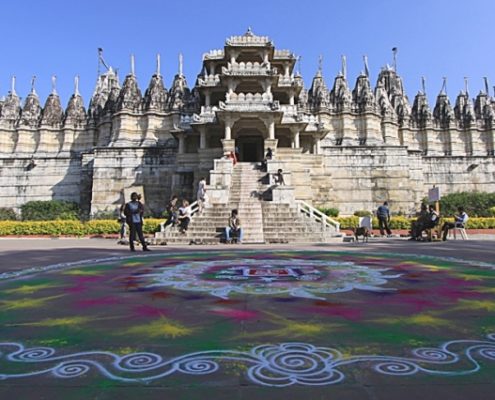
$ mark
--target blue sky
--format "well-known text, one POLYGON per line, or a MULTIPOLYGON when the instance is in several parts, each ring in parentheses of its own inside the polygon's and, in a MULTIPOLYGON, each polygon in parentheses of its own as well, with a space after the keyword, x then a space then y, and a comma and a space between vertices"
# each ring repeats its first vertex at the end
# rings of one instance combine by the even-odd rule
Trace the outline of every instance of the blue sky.
POLYGON ((487 75, 491 86, 495 85, 495 61, 494 40, 495 2, 491 0, 452 1, 442 0, 368 0, 308 0, 304 1, 288 0, 195 0, 173 1, 162 0, 116 1, 26 0, 22 2, 4 0, 0 7, 0 26, 3 34, 0 43, 0 97, 9 91, 11 74, 17 75, 17 93, 24 98, 29 91, 32 74, 37 76, 36 88, 43 102, 50 91, 50 75, 57 74, 58 90, 65 105, 73 91, 73 75, 80 74, 80 90, 87 105, 95 83, 97 68, 97 47, 103 47, 106 62, 118 68, 122 79, 130 70, 129 55, 134 52, 136 59, 136 72, 141 89, 145 91, 155 67, 155 55, 160 52, 162 60, 162 73, 168 86, 177 70, 178 52, 184 53, 184 72, 191 87, 200 71, 202 54, 211 49, 222 48, 226 37, 243 34, 250 25, 255 34, 271 36, 277 48, 289 49, 302 57, 301 71, 308 88, 318 66, 318 55, 323 54, 323 72, 329 87, 340 67, 340 54, 347 55, 348 75, 352 87, 358 73, 363 69, 362 55, 368 55, 373 86, 381 66, 392 62, 391 47, 398 46, 398 68, 411 101, 420 87, 420 78, 425 75, 430 102, 434 100, 441 87, 443 75, 448 77, 448 93, 452 102, 464 84, 463 76, 470 77, 470 95, 475 96, 483 86, 482 78, 487 75))

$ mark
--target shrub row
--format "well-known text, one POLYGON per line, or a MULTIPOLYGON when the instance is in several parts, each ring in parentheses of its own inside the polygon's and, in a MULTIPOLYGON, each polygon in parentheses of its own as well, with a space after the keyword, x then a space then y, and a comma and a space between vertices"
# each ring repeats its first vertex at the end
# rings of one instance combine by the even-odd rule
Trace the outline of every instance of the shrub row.
MULTIPOLYGON (((120 229, 120 224, 115 220, 95 220, 84 222, 69 220, 57 220, 53 221, 0 221, 0 236, 15 235, 69 235, 78 236, 108 234, 117 234, 120 229)), ((151 234, 159 230, 159 225, 164 219, 146 219, 143 228, 144 233, 151 234)))
MULTIPOLYGON (((83 222, 68 220, 57 220, 55 221, 0 221, 0 236, 17 235, 64 235, 79 236, 94 235, 115 234, 119 233, 120 225, 116 220, 94 220, 87 222, 83 222)), ((495 218, 470 218, 468 224, 468 228, 473 229, 495 229, 495 218)), ((415 219, 410 219, 403 217, 392 217, 390 225, 392 229, 410 229, 411 222, 415 219)), ((341 225, 341 229, 347 229, 358 226, 359 217, 354 216, 350 217, 337 217, 336 219, 341 225)), ((152 234, 159 230, 159 225, 164 219, 146 219, 143 230, 147 234, 152 234)), ((373 218, 373 227, 378 229, 378 222, 376 218, 373 218)), ((452 219, 447 218, 442 221, 452 221, 452 219)))
MULTIPOLYGON (((492 218, 470 218, 467 225, 468 229, 495 229, 495 218, 491 217, 492 218)), ((411 222, 415 220, 415 218, 409 218, 397 216, 398 217, 392 217, 390 223, 390 229, 410 229, 411 225, 411 222)), ((339 217, 335 218, 340 224, 341 229, 348 229, 353 227, 357 227, 359 223, 359 217, 353 216, 349 217, 339 217)), ((377 218, 373 218, 373 226, 376 230, 379 227, 377 218)), ((441 222, 448 221, 452 222, 454 220, 451 218, 444 218, 441 222)))

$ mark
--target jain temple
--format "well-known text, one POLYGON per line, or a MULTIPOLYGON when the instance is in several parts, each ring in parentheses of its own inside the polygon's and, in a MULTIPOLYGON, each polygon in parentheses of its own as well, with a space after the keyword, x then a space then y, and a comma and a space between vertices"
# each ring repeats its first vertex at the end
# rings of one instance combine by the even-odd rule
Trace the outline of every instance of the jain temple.
POLYGON ((0 194, 2 206, 18 209, 26 201, 58 199, 78 202, 88 216, 117 209, 124 200, 124 192, 137 187, 143 191, 146 207, 154 214, 161 214, 172 193, 195 201, 197 181, 206 176, 210 209, 245 209, 260 228, 252 236, 269 237, 269 215, 297 213, 302 204, 308 207, 336 207, 343 216, 358 210, 371 210, 387 199, 393 212, 413 213, 433 185, 439 186, 443 194, 456 191, 495 191, 494 137, 495 133, 495 102, 486 88, 473 99, 465 88, 452 103, 443 88, 432 105, 428 104, 424 88, 411 101, 405 93, 401 78, 394 67, 384 66, 373 86, 366 70, 357 77, 348 77, 344 57, 341 70, 332 81, 325 80, 319 68, 308 89, 296 67, 297 57, 291 51, 276 49, 271 38, 256 35, 249 29, 244 35, 227 38, 223 48, 204 53, 199 74, 193 86, 189 86, 182 72, 182 59, 170 89, 165 87, 158 58, 156 71, 143 92, 140 88, 132 59, 130 72, 121 83, 113 68, 107 68, 98 78, 94 92, 87 108, 77 88, 64 109, 55 87, 43 104, 33 88, 22 103, 15 89, 15 77, 9 93, 0 100, 0 194), (268 174, 283 169, 286 186, 274 186, 268 176, 257 168, 268 148, 273 149, 273 158, 267 162, 268 174), (239 161, 235 166, 228 156, 237 150, 239 161))

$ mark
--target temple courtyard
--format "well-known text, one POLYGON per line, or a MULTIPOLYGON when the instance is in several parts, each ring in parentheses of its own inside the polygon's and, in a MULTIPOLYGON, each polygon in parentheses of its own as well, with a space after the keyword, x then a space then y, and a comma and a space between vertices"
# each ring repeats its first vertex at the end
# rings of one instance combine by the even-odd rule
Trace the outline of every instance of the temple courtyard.
POLYGON ((266 245, 154 246, 151 253, 132 252, 110 239, 0 239, 0 398, 26 399, 326 399, 492 399, 495 388, 495 255, 493 240, 475 240, 420 243, 399 238, 373 239, 366 243, 337 243, 317 245, 266 245))

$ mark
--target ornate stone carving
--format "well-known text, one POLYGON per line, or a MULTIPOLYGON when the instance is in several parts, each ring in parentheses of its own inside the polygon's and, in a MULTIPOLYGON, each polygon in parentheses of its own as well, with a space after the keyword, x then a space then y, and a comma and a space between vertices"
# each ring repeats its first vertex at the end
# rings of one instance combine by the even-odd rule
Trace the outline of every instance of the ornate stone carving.
POLYGON ((15 93, 9 92, 5 99, 3 103, 0 119, 5 120, 11 122, 17 121, 19 119, 21 110, 20 103, 20 99, 15 93))
POLYGON ((19 122, 19 126, 37 127, 39 123, 42 109, 41 108, 38 96, 37 96, 36 92, 32 91, 26 98, 24 106, 22 110, 19 122))
POLYGON ((53 127, 58 127, 62 124, 64 113, 58 94, 52 92, 48 97, 44 106, 41 119, 41 125, 47 125, 53 127))
POLYGON ((86 122, 86 112, 83 101, 82 97, 78 94, 73 94, 70 99, 66 110, 64 124, 65 125, 83 126, 86 122))
POLYGON ((90 118, 97 119, 106 112, 114 112, 116 107, 116 102, 120 91, 120 87, 117 76, 111 67, 107 72, 99 76, 89 107, 88 114, 90 118), (107 106, 107 102, 110 98, 110 102, 107 106))
POLYGON ((351 109, 352 99, 352 95, 348 85, 347 81, 343 75, 339 74, 336 78, 334 82, 334 86, 330 94, 330 101, 334 109, 338 112, 344 111, 348 111, 351 109))
POLYGON ((312 85, 308 93, 308 104, 311 110, 318 111, 322 108, 327 108, 329 104, 329 92, 327 88, 321 73, 321 70, 318 71, 314 78, 313 77, 312 85))
POLYGON ((168 108, 172 110, 181 110, 187 102, 190 95, 190 91, 188 87, 187 88, 187 83, 185 77, 180 74, 175 75, 172 87, 169 93, 169 101, 168 108))
POLYGON ((442 91, 437 97, 436 104, 434 108, 433 113, 434 122, 437 127, 444 128, 449 128, 452 121, 454 121, 455 116, 448 97, 446 93, 442 91))
POLYGON ((355 88, 352 93, 353 99, 353 104, 355 111, 360 112, 372 111, 376 111, 376 105, 375 98, 371 89, 370 81, 366 75, 362 74, 357 79, 355 88))
POLYGON ((129 111, 138 112, 141 106, 142 98, 141 92, 138 86, 137 79, 133 74, 128 74, 125 79, 117 100, 116 109, 118 111, 124 110, 129 111))
POLYGON ((394 109, 389 99, 389 97, 382 80, 379 80, 375 89, 375 96, 378 107, 381 114, 383 118, 387 119, 391 119, 396 117, 394 109))
POLYGON ((415 98, 412 109, 411 116, 412 114, 413 125, 419 128, 424 128, 431 122, 432 118, 432 114, 426 96, 424 92, 418 92, 415 98))
POLYGON ((151 79, 149 86, 146 91, 144 97, 144 109, 147 111, 153 110, 158 111, 165 111, 168 98, 168 93, 163 84, 163 80, 161 75, 154 74, 151 79))
POLYGON ((454 113, 456 120, 461 128, 467 128, 471 126, 476 119, 474 107, 471 100, 466 92, 461 91, 456 100, 456 103, 454 109, 454 113))

